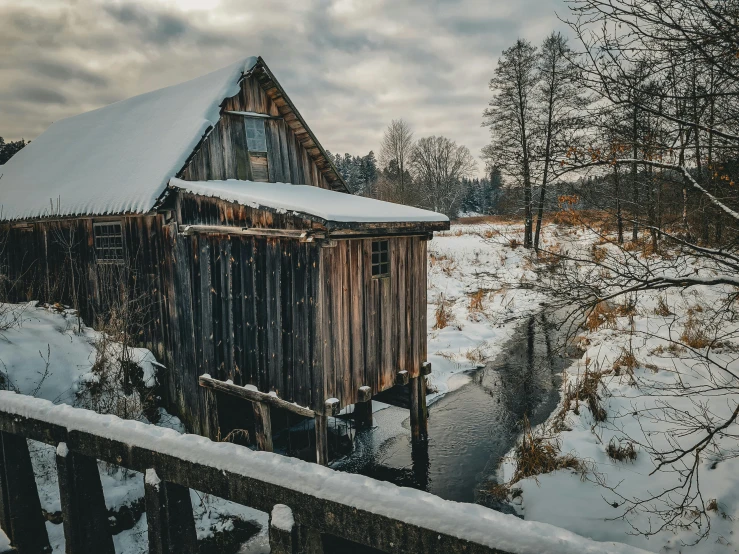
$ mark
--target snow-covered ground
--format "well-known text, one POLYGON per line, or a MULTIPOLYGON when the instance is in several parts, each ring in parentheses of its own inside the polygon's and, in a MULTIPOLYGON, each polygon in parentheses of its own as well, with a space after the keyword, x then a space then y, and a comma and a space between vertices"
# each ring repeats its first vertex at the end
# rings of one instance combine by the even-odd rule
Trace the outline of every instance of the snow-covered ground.
MULTIPOLYGON (((575 340, 583 351, 581 359, 567 368, 562 391, 570 390, 586 371, 605 371, 600 389, 607 420, 597 423, 588 408, 563 412, 562 403, 540 431, 558 425, 561 454, 571 453, 585 462, 589 470, 585 477, 566 469, 522 480, 513 486, 523 492, 513 502, 524 519, 551 523, 599 541, 618 541, 659 553, 703 553, 739 552, 734 532, 739 532, 739 462, 734 456, 736 441, 731 436, 718 440, 727 456, 720 456, 710 447, 699 458, 701 499, 709 508, 710 530, 704 540, 692 545, 707 526, 663 530, 648 538, 635 530, 657 530, 663 521, 648 510, 635 510, 622 517, 633 500, 649 498, 681 483, 673 471, 653 471, 657 462, 637 444, 635 460, 617 461, 607 455, 608 444, 627 446, 627 437, 658 450, 666 450, 671 441, 684 444, 694 436, 680 437, 678 425, 664 420, 664 409, 674 409, 687 416, 701 417, 706 409, 712 418, 728 417, 737 406, 737 395, 720 391, 699 396, 685 396, 684 389, 715 389, 717 381, 736 388, 735 381, 700 360, 705 350, 680 347, 686 324, 721 325, 719 334, 729 336, 739 331, 739 323, 729 319, 718 322, 705 321, 711 308, 726 300, 727 288, 695 287, 690 289, 639 293, 632 316, 615 314, 615 320, 592 330, 580 329, 575 340), (634 356, 633 377, 624 365, 626 353, 634 356)), ((429 243, 429 358, 433 363, 432 384, 442 393, 466 383, 466 376, 457 374, 495 356, 514 332, 521 316, 539 310, 544 297, 526 287, 525 282, 538 278, 524 248, 515 246, 521 243, 521 228, 516 224, 455 225, 429 243), (450 324, 440 330, 434 328, 438 306, 442 302, 448 305, 450 324), (481 290, 482 305, 472 303, 474 293, 481 290), (524 287, 515 290, 503 285, 524 282, 524 287)), ((585 229, 547 226, 543 235, 546 248, 559 246, 591 256, 591 246, 600 238, 585 229)), ((736 346, 730 339, 711 355, 734 373, 738 368, 736 346)), ((500 469, 500 482, 509 481, 516 467, 512 454, 500 469)), ((688 509, 678 520, 687 522, 696 516, 688 509)), ((650 502, 650 508, 665 509, 664 502, 650 502)), ((736 424, 726 430, 736 436, 736 424)), ((679 488, 671 499, 679 499, 679 488)))
MULTIPOLYGON (((573 453, 591 468, 585 478, 566 469, 523 480, 515 485, 523 494, 514 501, 524 519, 550 523, 599 541, 619 541, 656 552, 737 552, 733 539, 739 491, 739 462, 733 459, 718 460, 712 451, 701 457, 701 489, 706 503, 715 499, 709 536, 695 546, 682 546, 694 540, 696 530, 662 531, 648 539, 633 530, 659 523, 642 511, 621 519, 625 506, 621 497, 634 499, 675 484, 675 474, 660 472, 651 475, 655 462, 637 445, 635 461, 614 461, 605 453, 611 439, 638 438, 659 448, 670 436, 667 423, 647 415, 665 404, 693 414, 702 405, 666 390, 680 380, 685 384, 706 385, 709 375, 693 354, 676 346, 688 318, 701 319, 701 306, 712 307, 723 297, 718 289, 696 288, 685 291, 640 294, 631 316, 619 315, 598 329, 580 331, 578 343, 583 349, 582 358, 568 369, 563 384, 565 392, 587 371, 605 371, 600 391, 607 419, 597 424, 587 408, 565 411, 557 409, 548 424, 558 423, 561 453, 573 453), (627 351, 637 361, 632 375, 624 368, 617 372, 612 369, 627 351), (602 487, 603 482, 615 488, 615 492, 602 487)), ((522 246, 520 225, 500 224, 453 225, 450 231, 438 234, 429 244, 428 356, 433 365, 432 399, 467 382, 464 371, 479 366, 498 355, 525 315, 538 312, 545 297, 527 286, 537 278, 536 267, 522 246)), ((95 332, 85 327, 78 333, 76 317, 67 312, 28 305, 12 307, 22 313, 22 324, 0 335, 0 370, 7 373, 16 389, 58 402, 71 403, 95 360, 95 332)), ((200 536, 213 532, 215 525, 230 525, 229 514, 256 520, 264 527, 268 516, 193 493, 200 536)), ((142 476, 101 467, 109 509, 131 504, 143 494, 142 476)), ((587 251, 597 238, 586 230, 548 226, 543 235, 545 246, 565 245, 587 251)), ((133 528, 116 536, 118 552, 145 552, 146 522, 144 514, 133 528)), ((39 479, 43 506, 50 511, 59 510, 54 471, 46 471, 48 477, 39 479)), ((734 396, 711 397, 709 405, 713 415, 726 415, 738 402, 734 396)), ((734 369, 734 346, 728 342, 717 355, 734 369)), ((36 462, 43 475, 43 463, 53 464, 53 458, 39 446, 36 462)), ((61 526, 48 524, 57 551, 61 551, 61 526)), ((265 551, 266 538, 263 532, 247 552, 265 551)), ((513 461, 507 461, 499 471, 505 481, 513 474, 513 461)), ((146 350, 137 352, 143 366, 155 360, 146 350)), ((732 321, 721 322, 731 331, 732 321)))
MULTIPOLYGON (((58 403, 74 404, 77 393, 85 383, 95 378, 92 368, 97 356, 96 344, 100 341, 101 333, 80 324, 73 312, 57 307, 37 307, 35 302, 24 304, 0 304, 1 320, 16 322, 10 328, 0 333, 0 369, 3 387, 58 403)), ((268 551, 267 529, 268 515, 225 500, 191 491, 191 495, 199 538, 209 537, 220 531, 233 529, 233 518, 256 523, 263 530, 250 541, 250 548, 244 552, 255 554, 268 551)), ((144 488, 143 475, 100 463, 99 467, 107 508, 114 511, 134 507, 143 498, 144 488)), ((60 511, 60 502, 55 461, 55 448, 41 443, 31 442, 30 447, 42 508, 52 514, 60 511)), ((148 552, 146 513, 142 513, 132 528, 114 535, 115 550, 121 554, 142 554, 148 552)), ((131 348, 131 359, 144 370, 144 382, 151 382, 154 378, 157 363, 151 351, 131 348)), ((64 553, 63 525, 47 522, 47 529, 55 553, 64 553)), ((159 424, 184 433, 184 428, 176 417, 171 416, 163 412, 159 424)), ((6 547, 7 539, 0 531, 0 553, 6 547)))

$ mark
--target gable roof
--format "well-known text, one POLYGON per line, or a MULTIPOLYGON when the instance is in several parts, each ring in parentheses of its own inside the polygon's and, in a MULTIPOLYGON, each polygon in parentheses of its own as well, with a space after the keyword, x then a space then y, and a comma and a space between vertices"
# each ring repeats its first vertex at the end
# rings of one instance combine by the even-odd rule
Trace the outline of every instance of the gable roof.
MULTIPOLYGON (((170 180, 182 169, 206 132, 219 121, 222 101, 239 93, 241 79, 255 69, 271 74, 261 58, 249 57, 196 79, 137 96, 85 113, 55 122, 46 131, 7 162, 0 173, 0 220, 9 220, 148 212, 155 206, 170 180)), ((313 154, 326 155, 309 129, 308 132, 314 144, 313 154)), ((308 127, 295 109, 294 118, 302 129, 308 127)), ((336 171, 327 156, 323 171, 336 171)), ((346 187, 337 172, 339 182, 346 187)))
POLYGON ((447 216, 431 211, 389 202, 337 192, 312 186, 232 180, 220 181, 185 181, 175 178, 170 181, 170 187, 192 194, 209 197, 213 197, 255 208, 265 208, 281 213, 291 212, 298 216, 319 222, 329 229, 345 228, 354 224, 385 224, 389 226, 400 224, 422 224, 430 229, 449 229, 449 221, 447 216))

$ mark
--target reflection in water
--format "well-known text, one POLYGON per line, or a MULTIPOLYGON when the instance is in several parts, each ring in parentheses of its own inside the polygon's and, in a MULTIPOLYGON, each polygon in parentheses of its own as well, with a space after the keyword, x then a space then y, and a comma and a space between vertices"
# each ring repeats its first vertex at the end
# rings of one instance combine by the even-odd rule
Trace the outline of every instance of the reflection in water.
POLYGON ((427 445, 411 446, 407 410, 390 407, 375 414, 376 428, 357 432, 354 453, 332 464, 334 468, 428 491, 450 500, 488 503, 487 499, 478 492, 493 479, 501 458, 513 447, 520 432, 520 422, 527 414, 533 426, 545 421, 557 405, 561 372, 568 362, 553 353, 552 336, 556 331, 542 314, 528 319, 498 357, 483 369, 470 372, 470 382, 433 403, 429 409, 429 441, 427 445))

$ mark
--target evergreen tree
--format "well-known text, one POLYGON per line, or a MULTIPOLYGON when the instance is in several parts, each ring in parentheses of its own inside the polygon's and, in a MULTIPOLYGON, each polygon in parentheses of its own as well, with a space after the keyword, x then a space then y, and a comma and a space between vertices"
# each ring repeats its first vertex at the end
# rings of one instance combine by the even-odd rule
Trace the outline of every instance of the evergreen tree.
POLYGON ((6 143, 2 136, 0 139, 0 165, 6 164, 8 160, 25 146, 27 143, 22 139, 18 141, 12 141, 6 143))

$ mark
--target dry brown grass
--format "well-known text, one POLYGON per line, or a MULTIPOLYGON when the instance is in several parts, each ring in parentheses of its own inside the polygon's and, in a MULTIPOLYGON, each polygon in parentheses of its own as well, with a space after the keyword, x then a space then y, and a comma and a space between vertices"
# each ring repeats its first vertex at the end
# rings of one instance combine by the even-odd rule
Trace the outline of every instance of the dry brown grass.
POLYGON ((655 315, 665 317, 669 316, 673 314, 668 306, 664 297, 660 296, 658 300, 658 304, 654 311, 655 315))
POLYGON ((454 317, 449 302, 442 296, 441 296, 435 312, 435 323, 433 329, 436 330, 440 330, 445 328, 454 322, 454 317))
POLYGON ((622 367, 626 369, 627 374, 632 375, 639 364, 636 358, 632 352, 622 349, 622 351, 618 358, 614 362, 612 368, 615 375, 621 375, 622 371, 622 367))
POLYGON ((618 308, 607 302, 598 302, 587 316, 585 324, 586 328, 591 332, 595 331, 604 326, 607 328, 615 328, 617 322, 618 308))
POLYGON ((601 404, 602 400, 599 390, 601 386, 603 377, 611 372, 605 371, 590 370, 587 366, 585 373, 578 377, 573 386, 568 387, 563 400, 562 408, 555 418, 555 428, 561 430, 565 428, 564 421, 566 416, 569 411, 573 411, 576 415, 580 415, 580 404, 583 403, 587 406, 596 422, 604 422, 607 418, 607 413, 601 404))
POLYGON ((432 267, 438 267, 446 276, 452 276, 457 267, 457 261, 452 257, 444 254, 430 253, 429 256, 429 262, 432 267))
POLYGON ((708 333, 708 324, 695 314, 703 312, 702 306, 695 306, 687 310, 687 316, 680 339, 683 343, 692 348, 699 349, 705 348, 711 345, 712 341, 708 333))
POLYGON ((606 259, 607 255, 607 250, 594 244, 591 246, 591 255, 593 259, 596 263, 602 263, 606 259))
POLYGON ((637 458, 637 454, 634 442, 626 440, 622 442, 614 437, 610 440, 606 450, 607 455, 614 460, 623 462, 626 461, 633 461, 637 458))
POLYGON ((468 310, 471 312, 484 312, 484 301, 487 295, 487 291, 484 289, 479 289, 479 290, 469 295, 470 300, 469 301, 468 310))
POLYGON ((561 454, 561 444, 555 436, 548 435, 546 431, 533 432, 528 417, 524 416, 522 437, 518 441, 513 453, 516 468, 512 477, 507 483, 489 485, 485 492, 501 501, 510 497, 514 498, 522 493, 519 489, 512 489, 513 485, 526 478, 534 477, 562 469, 567 469, 577 472, 583 479, 589 469, 587 464, 572 454, 561 454))

